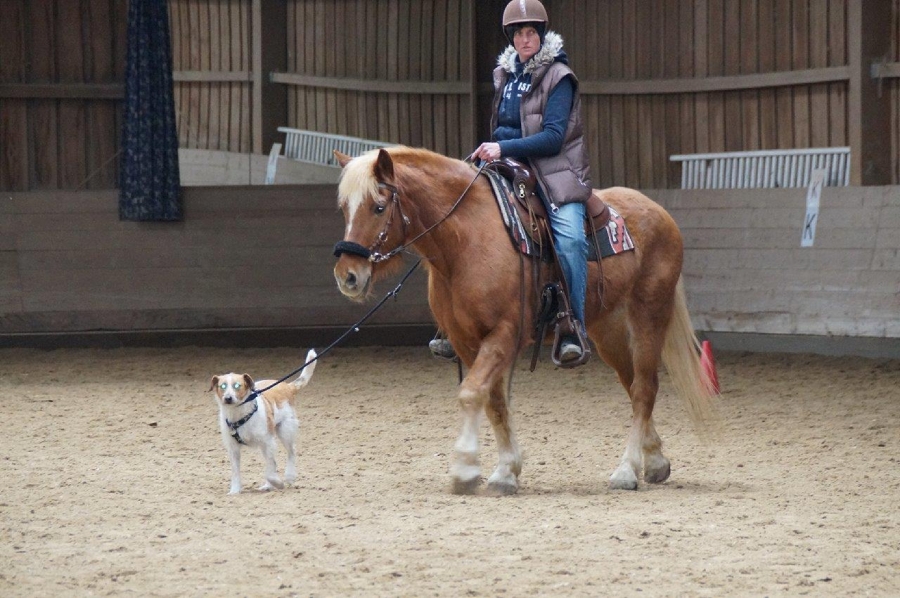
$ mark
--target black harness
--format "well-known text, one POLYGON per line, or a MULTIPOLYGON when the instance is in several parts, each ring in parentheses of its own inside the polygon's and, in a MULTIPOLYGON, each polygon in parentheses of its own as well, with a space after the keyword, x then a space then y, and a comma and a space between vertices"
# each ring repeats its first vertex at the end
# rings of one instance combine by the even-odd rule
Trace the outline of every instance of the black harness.
MULTIPOLYGON (((230 422, 227 418, 225 421, 226 425, 233 431, 231 435, 240 445, 246 445, 246 443, 240 436, 238 432, 239 428, 246 424, 258 410, 258 403, 254 401, 253 407, 251 411, 239 420, 235 422, 230 422)), ((257 391, 253 391, 248 399, 241 403, 241 405, 245 404, 251 400, 255 400, 258 395, 257 391)))

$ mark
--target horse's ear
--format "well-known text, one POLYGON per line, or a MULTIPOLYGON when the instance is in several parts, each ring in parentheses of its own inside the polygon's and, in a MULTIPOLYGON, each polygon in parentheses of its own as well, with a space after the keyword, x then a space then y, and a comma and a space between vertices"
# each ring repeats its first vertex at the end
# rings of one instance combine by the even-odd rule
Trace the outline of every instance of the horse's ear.
POLYGON ((333 150, 333 155, 342 169, 353 159, 351 157, 343 153, 338 150, 333 150))
POLYGON ((389 153, 384 149, 380 149, 378 155, 374 168, 374 174, 376 179, 382 181, 393 181, 394 175, 393 163, 389 153))

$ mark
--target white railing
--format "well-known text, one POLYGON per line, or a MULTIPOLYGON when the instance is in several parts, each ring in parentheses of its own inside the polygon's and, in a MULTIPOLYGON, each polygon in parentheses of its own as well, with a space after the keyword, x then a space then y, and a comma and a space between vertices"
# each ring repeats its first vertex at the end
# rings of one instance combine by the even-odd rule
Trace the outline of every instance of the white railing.
POLYGON ((351 157, 355 157, 373 149, 391 146, 395 144, 350 137, 284 127, 279 127, 277 131, 285 133, 284 156, 290 159, 323 165, 338 166, 332 152, 337 150, 351 157))
POLYGON ((846 147, 783 150, 776 150, 699 154, 673 155, 669 160, 682 163, 681 189, 729 189, 752 188, 808 187, 813 170, 826 169, 825 186, 849 186, 850 148, 846 147))

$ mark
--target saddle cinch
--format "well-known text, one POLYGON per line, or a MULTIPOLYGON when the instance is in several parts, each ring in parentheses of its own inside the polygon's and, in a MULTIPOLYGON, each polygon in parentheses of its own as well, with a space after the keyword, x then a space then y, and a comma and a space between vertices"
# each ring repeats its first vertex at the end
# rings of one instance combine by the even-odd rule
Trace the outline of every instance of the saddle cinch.
MULTIPOLYGON (((535 192, 536 176, 526 165, 508 158, 503 158, 485 165, 485 169, 501 176, 509 182, 512 188, 506 190, 516 200, 512 202, 526 231, 542 257, 548 256, 542 248, 549 248, 549 253, 556 265, 558 281, 546 284, 540 293, 540 302, 535 325, 535 348, 531 363, 531 371, 535 369, 540 346, 548 325, 554 325, 555 331, 551 359, 559 367, 574 367, 584 364, 590 359, 591 349, 583 326, 576 325, 550 230, 546 209, 542 201, 535 192), (561 342, 563 336, 575 334, 582 349, 582 356, 576 360, 563 362, 559 359, 561 342)), ((595 193, 586 201, 585 233, 587 237, 596 239, 597 232, 606 227, 610 219, 609 206, 595 193)), ((596 260, 601 259, 598 251, 596 260)))

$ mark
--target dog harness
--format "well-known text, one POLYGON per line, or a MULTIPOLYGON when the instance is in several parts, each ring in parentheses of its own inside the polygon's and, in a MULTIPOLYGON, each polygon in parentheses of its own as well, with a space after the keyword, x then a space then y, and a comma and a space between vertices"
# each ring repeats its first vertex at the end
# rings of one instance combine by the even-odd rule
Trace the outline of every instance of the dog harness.
MULTIPOLYGON (((230 422, 227 418, 225 422, 232 431, 231 436, 240 444, 245 446, 246 442, 242 440, 238 432, 239 428, 248 422, 258 409, 258 403, 254 402, 252 410, 239 420, 235 422, 230 422)), ((253 392, 253 398, 256 399, 257 394, 253 392)))

